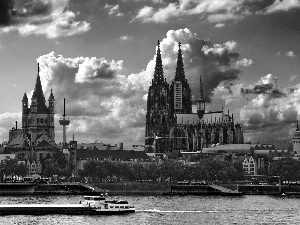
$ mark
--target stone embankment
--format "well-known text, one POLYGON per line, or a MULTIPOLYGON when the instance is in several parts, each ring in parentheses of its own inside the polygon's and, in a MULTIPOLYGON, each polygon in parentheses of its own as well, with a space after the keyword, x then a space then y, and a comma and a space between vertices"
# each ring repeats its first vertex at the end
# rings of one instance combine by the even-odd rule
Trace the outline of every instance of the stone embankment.
POLYGON ((245 195, 253 194, 256 195, 277 195, 283 193, 287 195, 300 195, 300 186, 283 186, 279 187, 278 185, 242 185, 232 184, 210 185, 172 185, 168 183, 150 183, 128 182, 124 182, 120 183, 90 183, 86 184, 80 183, 40 184, 30 183, 32 184, 22 183, 0 183, 0 195, 9 195, 32 194, 30 195, 38 194, 45 195, 68 194, 76 194, 93 195, 107 192, 110 196, 117 195, 231 195, 231 196, 244 194, 245 195))

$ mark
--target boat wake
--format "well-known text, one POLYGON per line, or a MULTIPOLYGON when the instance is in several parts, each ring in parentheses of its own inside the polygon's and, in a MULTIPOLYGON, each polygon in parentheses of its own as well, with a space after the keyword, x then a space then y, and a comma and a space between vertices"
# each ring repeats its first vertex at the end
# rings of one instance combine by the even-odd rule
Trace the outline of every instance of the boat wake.
POLYGON ((178 210, 180 211, 174 210, 160 210, 154 209, 150 209, 148 210, 136 210, 136 212, 140 212, 157 213, 218 213, 221 211, 209 210, 205 211, 199 210, 201 211, 197 210, 178 210))

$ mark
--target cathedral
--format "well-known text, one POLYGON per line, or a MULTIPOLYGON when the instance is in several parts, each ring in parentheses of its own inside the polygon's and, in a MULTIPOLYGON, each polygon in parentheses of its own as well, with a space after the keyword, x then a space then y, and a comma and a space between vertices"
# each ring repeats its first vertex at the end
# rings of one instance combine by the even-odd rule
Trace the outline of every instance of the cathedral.
POLYGON ((48 105, 47 107, 46 102, 42 88, 39 72, 39 67, 38 72, 36 80, 35 88, 31 98, 31 103, 29 106, 27 94, 25 92, 22 101, 22 128, 20 129, 17 128, 17 121, 16 124, 16 128, 12 128, 9 132, 9 147, 50 147, 55 145, 54 117, 54 104, 55 100, 52 91, 52 89, 48 101, 48 105))
POLYGON ((203 90, 201 77, 199 78, 200 82, 199 92, 197 100, 197 113, 192 113, 192 99, 191 90, 185 76, 182 53, 179 45, 175 77, 170 86, 164 76, 159 40, 158 42, 154 75, 148 91, 145 137, 146 150, 149 152, 163 153, 175 150, 188 151, 198 151, 204 148, 210 147, 217 144, 238 144, 243 143, 243 132, 240 125, 234 123, 233 115, 229 116, 229 110, 227 114, 222 111, 208 112, 205 111, 205 100, 203 94, 203 90))

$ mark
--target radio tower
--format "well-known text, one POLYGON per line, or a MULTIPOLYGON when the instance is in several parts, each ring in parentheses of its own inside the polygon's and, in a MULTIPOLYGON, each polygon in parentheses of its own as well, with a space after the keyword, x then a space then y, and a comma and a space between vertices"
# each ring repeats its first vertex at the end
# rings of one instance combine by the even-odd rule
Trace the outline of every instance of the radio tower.
POLYGON ((63 116, 59 121, 60 125, 64 126, 63 127, 63 146, 66 146, 67 145, 66 140, 66 126, 70 124, 70 120, 66 118, 65 111, 65 97, 64 100, 64 112, 63 116))

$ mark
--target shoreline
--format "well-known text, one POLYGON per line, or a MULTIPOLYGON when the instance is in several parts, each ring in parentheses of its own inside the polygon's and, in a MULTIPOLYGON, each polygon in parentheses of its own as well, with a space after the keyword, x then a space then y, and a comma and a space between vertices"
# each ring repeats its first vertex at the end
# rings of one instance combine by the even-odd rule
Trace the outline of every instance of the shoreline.
POLYGON ((290 186, 284 185, 280 187, 275 185, 239 185, 233 184, 207 185, 174 185, 163 183, 138 183, 135 182, 131 183, 86 183, 88 184, 79 183, 43 184, 36 184, 34 183, 28 184, 0 183, 0 195, 75 195, 93 195, 106 192, 111 196, 122 195, 143 195, 156 196, 163 195, 167 196, 176 195, 213 195, 230 196, 253 195, 289 195, 287 196, 296 195, 300 195, 300 186, 290 186))

